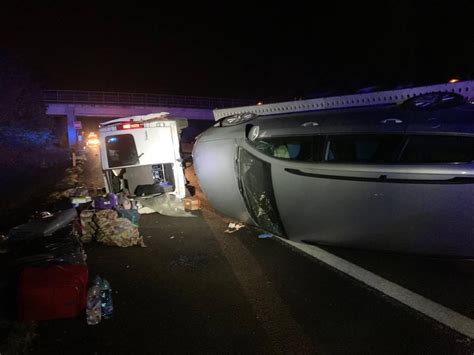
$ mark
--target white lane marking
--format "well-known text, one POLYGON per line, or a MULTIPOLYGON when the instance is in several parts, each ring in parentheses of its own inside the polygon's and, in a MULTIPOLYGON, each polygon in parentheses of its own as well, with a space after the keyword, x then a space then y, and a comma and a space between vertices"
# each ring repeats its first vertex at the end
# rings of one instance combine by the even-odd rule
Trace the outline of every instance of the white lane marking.
POLYGON ((474 339, 474 320, 407 289, 397 284, 387 280, 373 273, 328 252, 316 246, 276 237, 280 240, 332 267, 373 288, 413 309, 429 317, 467 337, 474 339))

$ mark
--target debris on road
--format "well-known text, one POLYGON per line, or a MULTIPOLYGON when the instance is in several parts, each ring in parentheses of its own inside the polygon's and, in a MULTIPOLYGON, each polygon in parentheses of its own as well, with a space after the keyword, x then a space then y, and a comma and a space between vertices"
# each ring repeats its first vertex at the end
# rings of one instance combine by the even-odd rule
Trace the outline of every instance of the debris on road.
POLYGON ((73 265, 63 264, 61 265, 37 266, 24 268, 20 273, 18 291, 18 319, 21 321, 28 321, 71 318, 78 316, 84 311, 86 304, 86 298, 88 275, 88 268, 84 265, 73 265))
POLYGON ((51 216, 45 214, 45 217, 34 218, 25 223, 12 228, 7 234, 7 238, 5 242, 8 246, 14 244, 40 237, 46 236, 50 236, 56 231, 65 227, 73 221, 77 216, 77 212, 75 208, 71 208, 66 210, 60 211, 51 216))
POLYGON ((126 247, 135 245, 146 246, 143 241, 143 237, 140 236, 138 227, 139 217, 138 211, 134 209, 127 210, 118 208, 116 209, 84 210, 80 213, 80 222, 82 235, 81 240, 86 243, 90 242, 94 238, 99 242, 113 246, 126 247))
POLYGON ((69 190, 68 189, 71 203, 76 207, 81 204, 87 203, 92 201, 92 199, 87 188, 83 186, 79 187, 77 187, 69 190))
POLYGON ((101 306, 102 314, 102 318, 105 319, 109 319, 112 317, 113 313, 112 289, 109 283, 105 278, 101 278, 100 287, 101 306))
POLYGON ((132 209, 134 208, 128 209, 124 209, 118 208, 116 209, 119 214, 120 217, 126 218, 132 222, 133 224, 138 226, 140 218, 140 214, 137 209, 132 209))
MULTIPOLYGON (((116 196, 112 194, 102 195, 103 190, 95 191, 79 184, 79 176, 83 171, 82 161, 76 167, 68 168, 64 179, 55 185, 56 189, 45 202, 54 210, 59 207, 59 211, 53 213, 46 211, 36 211, 27 221, 12 228, 0 238, 0 250, 8 254, 7 264, 15 274, 15 283, 11 285, 15 290, 16 305, 11 308, 18 310, 14 317, 21 322, 73 318, 84 314, 87 306, 87 294, 88 272, 87 257, 83 247, 83 242, 90 242, 94 237, 105 244, 123 246, 138 245, 145 246, 138 232, 138 213, 136 209, 124 213, 119 217, 116 210, 110 208, 118 208, 116 196), (108 217, 107 225, 98 225, 97 214, 108 217)), ((103 313, 101 317, 105 319, 112 317, 113 307, 110 284, 102 278, 99 295, 103 313)))
POLYGON ((149 209, 150 209, 163 215, 175 217, 196 217, 191 213, 186 211, 183 204, 182 200, 174 195, 166 193, 161 195, 150 197, 145 197, 136 199, 143 207, 138 210, 139 214, 148 213, 149 209), (144 212, 143 208, 146 208, 145 212, 144 212))
MULTIPOLYGON (((94 238, 101 243, 122 247, 137 245, 145 247, 143 239, 139 234, 138 226, 140 215, 135 202, 131 200, 126 196, 121 196, 120 203, 117 195, 112 193, 97 193, 92 199, 89 189, 83 185, 59 193, 60 196, 69 198, 73 208, 57 212, 53 215, 48 212, 37 213, 35 218, 26 223, 13 228, 8 234, 4 245, 20 242, 41 236, 50 236, 56 231, 78 219, 81 234, 80 238, 82 242, 88 243, 94 238), (80 210, 79 220, 76 208, 80 210), (83 205, 89 201, 91 205, 83 205)), ((181 201, 166 195, 160 198, 146 199, 145 203, 150 203, 150 208, 155 211, 170 215, 181 216, 188 216, 183 207, 181 201)), ((69 168, 69 174, 73 173, 75 169, 69 168)), ((48 258, 52 258, 48 253, 48 258)))
POLYGON ((184 198, 183 201, 185 210, 198 210, 202 207, 201 206, 200 200, 194 197, 192 198, 184 198))
POLYGON ((95 234, 95 228, 94 223, 92 219, 94 215, 95 211, 93 210, 83 210, 80 214, 80 223, 82 232, 81 239, 82 242, 87 243, 91 242, 93 237, 95 234))
POLYGON ((233 233, 246 226, 242 223, 237 223, 231 222, 228 224, 228 228, 223 232, 228 233, 233 233))
POLYGON ((96 276, 91 286, 89 287, 87 295, 86 321, 88 325, 95 325, 101 322, 102 316, 102 304, 100 295, 101 289, 100 291, 100 286, 101 280, 99 276, 96 276))
POLYGON ((146 248, 142 237, 139 234, 138 226, 133 224, 129 219, 118 217, 117 211, 111 210, 100 210, 95 213, 93 219, 94 222, 97 227, 95 234, 97 241, 112 246, 126 247, 130 246, 139 245, 146 248))
POLYGON ((274 237, 274 235, 270 233, 265 233, 258 235, 258 238, 261 239, 265 239, 274 237))
POLYGON ((142 207, 138 209, 138 212, 141 214, 147 214, 156 213, 158 212, 152 209, 153 208, 146 207, 142 207))
POLYGON ((75 226, 78 216, 75 208, 70 208, 53 213, 43 211, 34 213, 28 222, 11 228, 1 242, 1 247, 10 254, 9 265, 17 276, 18 284, 14 286, 16 290, 16 308, 18 312, 16 316, 19 321, 31 321, 70 318, 76 317, 84 311, 86 303, 88 268, 86 262, 87 257, 75 226))
POLYGON ((93 203, 93 207, 98 210, 108 209, 112 209, 117 207, 118 205, 118 199, 117 195, 112 193, 108 193, 108 194, 99 195, 95 197, 93 203))
POLYGON ((45 236, 36 238, 29 240, 24 243, 15 246, 11 252, 15 259, 11 264, 17 268, 27 266, 43 266, 60 264, 77 265, 86 265, 87 258, 82 245, 73 228, 71 226, 57 231, 51 236, 45 236))
POLYGON ((95 325, 101 322, 102 319, 110 319, 113 314, 113 310, 112 289, 109 283, 106 279, 96 275, 88 291, 87 297, 86 320, 88 325, 95 325))

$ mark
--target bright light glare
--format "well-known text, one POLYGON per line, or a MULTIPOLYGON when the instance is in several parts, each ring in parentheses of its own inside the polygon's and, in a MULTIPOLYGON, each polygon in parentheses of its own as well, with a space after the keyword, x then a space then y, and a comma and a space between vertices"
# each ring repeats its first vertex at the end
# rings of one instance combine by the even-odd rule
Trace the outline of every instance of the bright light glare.
POLYGON ((87 144, 88 146, 93 145, 99 145, 100 141, 99 143, 99 139, 95 138, 90 138, 89 140, 88 138, 87 144))
POLYGON ((459 82, 459 79, 453 78, 454 79, 450 79, 449 82, 450 83, 455 83, 459 82))

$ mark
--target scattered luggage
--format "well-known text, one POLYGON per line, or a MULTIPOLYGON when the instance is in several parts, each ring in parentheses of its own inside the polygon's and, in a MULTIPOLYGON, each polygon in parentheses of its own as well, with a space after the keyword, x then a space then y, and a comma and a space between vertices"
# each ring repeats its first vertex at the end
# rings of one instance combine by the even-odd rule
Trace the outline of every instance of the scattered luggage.
POLYGON ((21 271, 19 279, 18 296, 18 317, 19 321, 47 320, 76 317, 83 313, 86 307, 86 301, 88 277, 88 270, 87 266, 81 265, 54 265, 42 267, 27 267, 21 271))
POLYGON ((94 199, 94 208, 98 210, 108 209, 112 209, 117 207, 118 203, 118 199, 116 195, 112 193, 108 193, 110 194, 96 196, 94 199))
POLYGON ((97 211, 85 211, 81 212, 81 225, 82 233, 81 240, 88 242, 94 238, 99 242, 112 246, 126 247, 136 245, 145 246, 143 239, 139 234, 138 221, 140 217, 137 210, 119 210, 105 209, 97 211), (122 217, 119 217, 119 212, 122 217))
POLYGON ((71 226, 56 231, 52 236, 46 236, 34 239, 17 246, 12 252, 15 256, 14 265, 17 267, 41 265, 42 266, 57 264, 69 264, 86 265, 86 256, 82 244, 79 239, 75 234, 71 226))
POLYGON ((145 247, 143 239, 139 234, 138 225, 140 215, 135 207, 135 201, 124 196, 123 203, 119 205, 117 195, 111 193, 91 198, 83 186, 70 193, 70 200, 77 208, 71 208, 52 214, 48 212, 36 213, 28 222, 13 228, 0 241, 12 254, 13 260, 10 264, 18 271, 17 302, 17 320, 22 321, 34 321, 71 318, 87 314, 87 324, 96 324, 103 319, 111 318, 113 313, 112 290, 107 280, 97 277, 99 281, 88 290, 88 268, 82 242, 89 242, 94 238, 103 244, 123 247, 138 245, 145 247), (85 204, 92 201, 94 209, 90 210, 91 206, 85 204))
POLYGON ((100 210, 95 216, 98 229, 96 232, 96 237, 97 241, 105 244, 111 246, 127 247, 136 245, 145 246, 143 239, 139 233, 138 226, 133 224, 129 219, 117 217, 117 213, 115 211, 115 219, 113 214, 106 215, 102 214, 99 214, 100 210))
POLYGON ((76 317, 84 311, 85 307, 88 277, 88 269, 86 263, 86 255, 74 225, 77 221, 77 213, 75 208, 71 208, 52 214, 46 212, 38 213, 27 223, 12 228, 2 246, 5 245, 10 251, 13 257, 10 263, 18 273, 17 300, 17 320, 24 321, 58 319, 76 317))
POLYGON ((133 224, 138 226, 140 218, 140 214, 137 209, 117 209, 117 213, 118 212, 120 217, 126 218, 132 222, 133 224))
POLYGON ((93 218, 95 211, 91 210, 83 210, 80 214, 81 237, 80 237, 82 242, 86 243, 91 242, 92 239, 95 234, 96 227, 93 221, 93 218))
POLYGON ((6 242, 8 244, 14 244, 44 236, 49 236, 58 230, 65 227, 73 221, 77 216, 76 208, 71 208, 55 213, 54 215, 43 218, 35 218, 24 224, 15 227, 10 230, 7 235, 8 238, 6 242))

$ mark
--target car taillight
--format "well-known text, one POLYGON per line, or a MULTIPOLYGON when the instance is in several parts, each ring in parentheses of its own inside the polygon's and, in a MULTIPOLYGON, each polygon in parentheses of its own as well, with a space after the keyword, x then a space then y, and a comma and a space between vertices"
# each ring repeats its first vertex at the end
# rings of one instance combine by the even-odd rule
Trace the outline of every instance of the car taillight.
POLYGON ((143 128, 144 126, 143 124, 135 123, 126 123, 117 126, 118 130, 122 130, 133 129, 143 128))

